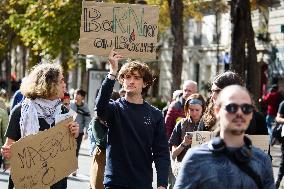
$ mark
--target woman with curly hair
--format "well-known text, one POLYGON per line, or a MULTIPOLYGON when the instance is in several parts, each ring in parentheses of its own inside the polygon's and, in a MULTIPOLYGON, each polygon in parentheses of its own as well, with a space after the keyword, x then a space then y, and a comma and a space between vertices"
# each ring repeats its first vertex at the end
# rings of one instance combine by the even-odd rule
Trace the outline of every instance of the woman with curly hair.
MULTIPOLYGON (((22 82, 20 89, 25 98, 23 102, 17 105, 12 109, 6 135, 7 139, 1 150, 4 158, 9 160, 12 154, 11 153, 10 146, 16 141, 29 135, 38 133, 39 131, 43 131, 52 127, 55 126, 55 119, 68 111, 62 104, 60 99, 64 96, 64 92, 66 87, 61 66, 56 64, 45 63, 34 66, 28 77, 22 82)), ((49 188, 53 189, 67 189, 67 178, 64 178, 49 188)), ((74 137, 78 137, 79 125, 72 121, 69 125, 70 132, 74 137)), ((13 183, 11 179, 9 181, 9 188, 13 188, 13 183)))
POLYGON ((232 71, 227 71, 216 76, 213 80, 211 90, 211 94, 208 105, 200 121, 198 128, 199 131, 216 131, 218 130, 216 126, 216 119, 214 115, 214 105, 218 95, 222 89, 230 85, 243 85, 243 81, 240 76, 236 73, 232 71))

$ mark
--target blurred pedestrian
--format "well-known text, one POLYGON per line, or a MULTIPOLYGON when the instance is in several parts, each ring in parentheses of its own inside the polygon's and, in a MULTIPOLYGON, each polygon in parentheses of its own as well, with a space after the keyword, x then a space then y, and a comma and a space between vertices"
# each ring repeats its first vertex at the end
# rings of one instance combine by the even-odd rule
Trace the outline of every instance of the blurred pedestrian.
MULTIPOLYGON (((180 169, 181 162, 188 149, 191 147, 192 141, 192 136, 193 136, 192 132, 197 131, 197 128, 202 115, 205 109, 205 103, 204 99, 201 94, 195 93, 191 95, 190 95, 188 99, 185 104, 184 109, 186 116, 186 118, 181 119, 176 125, 169 140, 169 143, 172 148, 171 152, 172 156, 172 171, 175 177, 178 175, 179 167, 180 169)), ((174 180, 173 183, 174 185, 174 180)))
POLYGON ((104 177, 104 184, 106 189, 122 188, 141 189, 148 189, 152 188, 153 175, 152 162, 155 163, 157 174, 157 189, 166 189, 167 185, 170 162, 169 150, 167 140, 162 113, 156 108, 147 103, 142 97, 142 93, 145 94, 153 82, 153 77, 149 67, 145 64, 138 61, 132 61, 127 63, 122 66, 118 74, 118 61, 123 57, 112 49, 109 55, 110 72, 103 82, 97 98, 97 115, 102 119, 106 121, 108 125, 108 133, 106 155, 106 163, 104 177), (116 76, 126 92, 125 97, 119 99, 110 103, 110 98, 115 82, 116 76))
POLYGON ((268 93, 260 99, 260 102, 266 104, 267 106, 266 124, 270 138, 271 140, 272 134, 272 123, 275 122, 275 118, 277 114, 277 112, 279 105, 281 102, 283 98, 281 94, 278 90, 278 85, 274 84, 271 88, 269 93, 268 93))
POLYGON ((275 188, 270 157, 261 150, 252 146, 252 143, 249 138, 245 136, 245 132, 249 124, 252 117, 253 107, 251 99, 247 90, 240 86, 234 84, 223 89, 220 93, 215 103, 214 111, 219 124, 220 132, 220 137, 214 138, 209 142, 202 145, 196 148, 189 149, 183 160, 183 164, 177 178, 174 189, 207 189, 216 188, 223 189, 227 188, 234 189, 273 189, 275 188))
POLYGON ((178 97, 179 99, 182 95, 182 90, 175 90, 172 95, 172 98, 168 101, 166 106, 162 109, 162 111, 164 118, 166 117, 167 113, 168 110, 170 105, 173 101, 178 100, 178 97))
POLYGON ((216 123, 216 119, 214 113, 214 107, 217 97, 221 90, 227 86, 236 84, 239 85, 243 85, 243 82, 240 76, 236 73, 231 71, 227 71, 216 76, 213 80, 211 88, 211 92, 210 101, 201 119, 198 129, 200 131, 218 131, 218 129, 216 123))
MULTIPOLYGON (((91 120, 90 112, 88 106, 84 101, 86 94, 86 92, 82 89, 76 89, 74 95, 74 99, 70 104, 70 108, 77 113, 76 119, 75 120, 79 125, 80 126, 78 138, 77 136, 76 140, 77 144, 76 155, 78 158, 79 152, 83 138, 84 134, 85 135, 85 139, 87 139, 87 131, 89 124, 91 120)), ((73 172, 72 175, 75 176, 76 176, 77 172, 73 172)))
MULTIPOLYGON (((88 133, 90 144, 91 155, 93 156, 93 160, 91 164, 90 173, 90 184, 92 189, 104 189, 103 181, 104 177, 104 173, 106 162, 106 153, 107 137, 108 127, 106 122, 101 119, 97 116, 96 110, 95 109, 95 114, 91 121, 89 125, 88 133)), ((110 101, 112 102, 116 100, 121 97, 117 91, 113 90, 110 101)))
POLYGON ((191 80, 187 80, 183 83, 182 92, 182 96, 176 100, 175 100, 171 103, 169 107, 165 118, 165 122, 168 139, 171 135, 174 128, 176 124, 180 119, 185 117, 184 106, 185 102, 190 95, 197 92, 198 91, 196 82, 191 80))
MULTIPOLYGON (((6 140, 6 136, 4 134, 7 128, 8 124, 8 119, 9 119, 6 107, 5 109, 0 108, 0 146, 1 148, 4 144, 6 140)), ((8 161, 3 158, 1 153, 0 155, 0 169, 2 166, 4 171, 5 170, 7 169, 9 165, 8 166, 8 161)))
POLYGON ((71 104, 70 94, 68 92, 64 92, 64 96, 61 100, 63 105, 69 110, 70 110, 70 102, 71 104))
MULTIPOLYGON (((7 139, 1 151, 5 159, 9 160, 12 154, 10 147, 14 142, 29 135, 38 133, 39 131, 43 131, 52 127, 55 126, 55 119, 62 114, 67 113, 67 109, 63 107, 60 100, 63 96, 66 85, 64 81, 63 73, 61 65, 44 63, 34 66, 27 78, 21 85, 20 89, 23 95, 26 97, 22 103, 15 106, 11 113, 6 135, 7 139)), ((49 188, 53 189, 67 189, 67 176, 49 188)), ((74 137, 78 136, 79 125, 72 121, 69 125, 70 132, 74 137)), ((9 189, 14 187, 10 176, 9 185, 9 189)))
MULTIPOLYGON (((284 175, 284 143, 283 138, 282 136, 281 145, 281 158, 279 168, 278 175, 276 181, 276 188, 279 188, 281 182, 284 175)), ((278 124, 282 124, 283 126, 284 122, 284 101, 282 101, 279 106, 278 112, 276 118, 277 125, 278 124)), ((282 125, 282 129, 283 131, 283 127, 282 125)))

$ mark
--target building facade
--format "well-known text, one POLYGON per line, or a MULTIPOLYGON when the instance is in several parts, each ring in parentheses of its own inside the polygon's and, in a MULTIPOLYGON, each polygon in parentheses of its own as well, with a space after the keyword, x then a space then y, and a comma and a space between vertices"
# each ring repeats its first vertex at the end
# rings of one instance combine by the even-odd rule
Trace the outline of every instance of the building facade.
MULTIPOLYGON (((183 55, 182 81, 189 79, 195 80, 198 84, 199 90, 206 96, 208 95, 206 89, 210 84, 214 76, 219 73, 224 72, 224 58, 226 52, 230 52, 231 38, 231 31, 230 12, 219 15, 219 19, 218 20, 214 14, 207 14, 199 21, 191 19, 184 23, 184 35, 185 41, 183 55), (219 46, 217 42, 217 31, 220 35, 219 46)), ((262 12, 258 10, 252 12, 252 20, 256 38, 255 37, 256 46, 258 53, 258 61, 262 74, 261 76, 263 84, 263 92, 267 90, 267 86, 274 82, 278 81, 280 86, 284 85, 284 33, 281 33, 281 25, 284 25, 284 2, 277 2, 278 3, 273 4, 266 11, 262 12)), ((173 38, 169 30, 161 38, 160 63, 159 96, 166 100, 170 99, 171 83, 172 82, 171 73, 172 46, 173 38)))

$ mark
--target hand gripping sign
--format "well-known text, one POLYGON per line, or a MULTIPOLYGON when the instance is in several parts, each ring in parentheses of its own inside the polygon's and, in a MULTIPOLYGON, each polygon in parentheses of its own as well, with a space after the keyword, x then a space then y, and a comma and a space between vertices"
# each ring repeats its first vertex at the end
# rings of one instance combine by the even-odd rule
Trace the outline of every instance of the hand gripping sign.
POLYGON ((76 142, 74 136, 71 135, 67 124, 73 119, 69 118, 58 123, 53 127, 45 131, 40 132, 34 135, 30 135, 14 143, 11 147, 11 175, 15 185, 15 188, 26 189, 46 189, 71 173, 78 168, 76 154, 76 142))

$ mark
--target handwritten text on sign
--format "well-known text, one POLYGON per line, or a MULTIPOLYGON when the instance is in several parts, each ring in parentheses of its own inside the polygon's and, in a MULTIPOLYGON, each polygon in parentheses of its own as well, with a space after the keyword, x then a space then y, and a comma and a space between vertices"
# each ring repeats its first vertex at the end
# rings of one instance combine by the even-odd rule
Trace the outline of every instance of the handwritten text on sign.
POLYGON ((81 23, 79 46, 79 54, 96 55, 108 56, 110 49, 114 47, 117 51, 125 57, 155 59, 156 55, 156 48, 155 46, 157 42, 159 10, 157 6, 121 4, 107 3, 99 3, 92 1, 82 1, 82 6, 83 4, 81 23))
POLYGON ((31 135, 24 138, 15 143, 11 147, 11 170, 12 178, 15 184, 15 188, 28 189, 43 189, 48 188, 77 169, 77 159, 75 154, 76 146, 76 142, 74 138, 71 134, 67 125, 73 118, 58 123, 55 127, 39 133, 35 135, 31 135))
MULTIPOLYGON (((265 152, 268 153, 269 143, 269 135, 247 135, 245 136, 249 137, 252 142, 252 145, 255 147, 259 148, 265 152)), ((209 131, 195 131, 194 133, 193 131, 192 143, 192 147, 200 145, 209 141, 214 137, 214 133, 209 131)))

